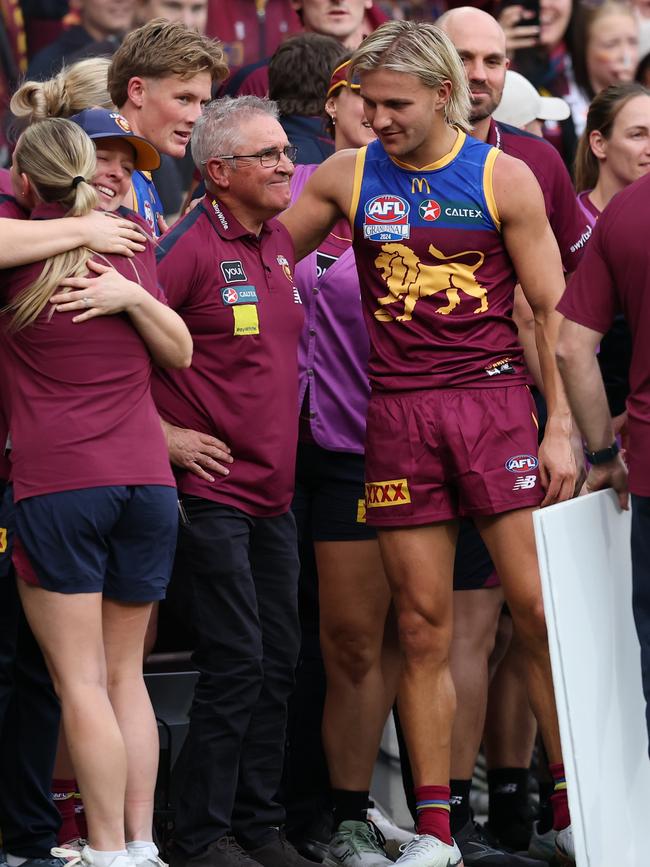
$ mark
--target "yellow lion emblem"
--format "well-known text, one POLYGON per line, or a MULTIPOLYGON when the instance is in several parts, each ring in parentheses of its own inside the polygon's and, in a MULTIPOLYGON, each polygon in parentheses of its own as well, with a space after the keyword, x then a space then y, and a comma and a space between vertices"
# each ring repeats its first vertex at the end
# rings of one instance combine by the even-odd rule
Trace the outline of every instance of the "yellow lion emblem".
MULTIPOLYGON (((400 300, 404 301, 404 313, 394 318, 398 321, 411 321, 415 305, 421 298, 445 292, 448 304, 435 310, 436 314, 449 315, 460 303, 460 292, 479 300, 480 304, 473 312, 477 314, 486 312, 488 308, 487 290, 476 281, 475 273, 483 264, 485 256, 481 251, 465 251, 446 256, 432 245, 427 249, 439 263, 434 265, 422 263, 416 254, 406 246, 391 243, 382 245, 381 252, 375 260, 375 266, 380 270, 390 293, 377 301, 382 307, 400 300), (465 257, 473 257, 473 265, 458 261, 465 257)), ((392 319, 391 315, 380 307, 374 314, 377 320, 388 321, 392 319)))

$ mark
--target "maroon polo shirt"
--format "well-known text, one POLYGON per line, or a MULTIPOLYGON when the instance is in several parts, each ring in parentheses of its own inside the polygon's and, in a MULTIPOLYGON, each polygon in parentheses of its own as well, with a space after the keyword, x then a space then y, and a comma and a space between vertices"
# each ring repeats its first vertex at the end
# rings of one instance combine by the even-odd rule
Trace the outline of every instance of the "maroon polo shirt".
POLYGON ((617 313, 623 313, 632 333, 633 346, 630 370, 630 394, 627 402, 630 444, 628 454, 630 474, 630 491, 641 496, 650 496, 650 248, 648 244, 648 231, 650 227, 650 176, 646 176, 617 194, 601 214, 580 266, 570 281, 557 309, 567 318, 604 335, 609 330, 617 313))
POLYGON ((238 223, 226 208, 207 197, 161 239, 158 249, 158 275, 171 307, 183 317, 195 341, 192 368, 180 371, 156 371, 153 393, 162 418, 171 424, 213 435, 230 445, 234 460, 227 477, 217 476, 214 482, 206 482, 188 471, 176 474, 180 492, 239 508, 247 514, 264 517, 286 513, 292 500, 298 423, 297 407, 298 395, 297 348, 304 317, 302 304, 292 276, 294 260, 293 244, 285 227, 274 219, 265 223, 258 238, 238 223))
MULTIPOLYGON (((6 375, 7 408, 12 442, 12 476, 16 500, 42 494, 101 486, 150 484, 174 486, 166 445, 150 389, 151 359, 146 346, 126 314, 96 317, 84 323, 72 323, 75 312, 53 312, 49 305, 32 324, 15 333, 7 332, 10 316, 1 317, 0 359, 6 375)), ((165 301, 157 285, 155 259, 151 243, 144 252, 131 259, 118 255, 96 256, 96 260, 110 265, 128 279, 139 283, 154 297, 165 301)), ((3 306, 39 276, 44 266, 42 261, 7 271, 0 287, 0 301, 3 306)), ((61 206, 40 204, 32 212, 31 219, 45 219, 65 216, 61 206)))
MULTIPOLYGON (((25 219, 29 216, 19 205, 13 194, 9 171, 5 169, 0 169, 0 218, 25 219)), ((10 474, 10 463, 5 453, 5 449, 8 433, 8 428, 3 407, 3 395, 6 389, 0 387, 0 481, 6 481, 10 474)), ((3 382, 7 382, 6 370, 4 364, 0 372, 3 382)))
POLYGON ((542 190, 548 219, 558 244, 564 267, 569 274, 576 269, 592 230, 576 200, 576 194, 566 167, 556 149, 543 139, 511 126, 495 122, 492 118, 486 142, 523 161, 533 172, 542 190))

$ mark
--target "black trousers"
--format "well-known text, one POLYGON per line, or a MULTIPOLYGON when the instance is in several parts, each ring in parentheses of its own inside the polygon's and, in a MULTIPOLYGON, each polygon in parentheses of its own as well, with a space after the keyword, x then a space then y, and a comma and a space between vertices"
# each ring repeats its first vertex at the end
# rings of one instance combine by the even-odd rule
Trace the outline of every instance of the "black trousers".
POLYGON ((632 495, 632 527, 631 534, 633 601, 633 612, 641 650, 641 664, 643 689, 646 702, 646 723, 650 740, 650 497, 632 495))
POLYGON ((283 767, 288 698, 292 691, 300 640, 297 606, 298 561, 295 522, 291 512, 272 518, 254 518, 237 509, 195 497, 183 497, 183 505, 189 521, 180 528, 173 582, 183 584, 195 639, 194 665, 200 673, 191 710, 177 813, 175 843, 189 855, 199 854, 220 837, 232 832, 246 849, 256 848, 266 842, 285 821, 284 809, 276 799, 283 767))
POLYGON ((0 513, 0 529, 9 530, 8 536, 2 535, 2 552, 0 556, 0 826, 5 851, 22 858, 45 858, 56 843, 56 836, 60 826, 60 816, 51 799, 51 784, 59 729, 60 707, 41 653, 24 616, 17 589, 15 576, 9 564, 12 523, 11 494, 7 491, 0 513))

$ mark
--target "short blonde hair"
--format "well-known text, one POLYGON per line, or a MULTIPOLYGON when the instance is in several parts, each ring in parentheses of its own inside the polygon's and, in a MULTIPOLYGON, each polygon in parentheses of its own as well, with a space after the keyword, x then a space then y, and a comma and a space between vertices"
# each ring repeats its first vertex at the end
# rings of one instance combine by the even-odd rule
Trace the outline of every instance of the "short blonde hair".
POLYGON ((351 57, 348 74, 349 81, 356 74, 382 69, 416 76, 426 87, 437 88, 445 81, 451 81, 451 94, 444 111, 447 122, 467 132, 472 129, 469 122, 470 106, 470 97, 466 74, 456 48, 444 32, 432 24, 401 20, 387 22, 378 28, 364 40, 351 57))
POLYGON ((82 60, 62 69, 57 75, 47 81, 26 81, 16 92, 11 100, 10 110, 20 123, 21 127, 49 117, 68 117, 90 107, 115 108, 109 95, 107 82, 110 59, 96 57, 82 60))
POLYGON ((135 77, 162 78, 176 74, 183 80, 188 80, 202 72, 208 72, 213 82, 220 82, 228 75, 228 66, 221 43, 202 35, 179 22, 171 22, 158 17, 129 33, 113 57, 108 74, 108 86, 110 95, 117 108, 121 109, 128 100, 128 82, 135 77))

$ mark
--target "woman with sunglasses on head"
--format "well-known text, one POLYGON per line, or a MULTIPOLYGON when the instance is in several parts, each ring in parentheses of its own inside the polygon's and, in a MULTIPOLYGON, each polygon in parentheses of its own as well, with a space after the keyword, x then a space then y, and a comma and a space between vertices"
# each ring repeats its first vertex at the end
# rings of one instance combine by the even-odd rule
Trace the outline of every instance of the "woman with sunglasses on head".
MULTIPOLYGON (((86 811, 90 844, 80 853, 54 852, 99 867, 127 867, 157 859, 152 840, 153 795, 157 766, 157 729, 142 677, 142 647, 152 602, 163 597, 170 572, 176 531, 176 495, 160 424, 150 393, 151 362, 170 367, 189 366, 192 341, 180 318, 161 303, 151 245, 132 260, 117 256, 100 256, 83 247, 8 272, 2 288, 1 359, 5 375, 16 517, 15 565, 25 612, 45 657, 62 707, 63 720, 86 811)), ((14 187, 36 221, 88 214, 97 206, 95 147, 83 130, 66 119, 49 119, 28 127, 17 143, 11 171, 14 187)))
MULTIPOLYGON (((328 865, 368 863, 390 865, 381 836, 367 820, 370 783, 385 722, 395 697, 399 661, 390 619, 391 595, 382 564, 376 532, 365 524, 364 456, 366 414, 369 392, 367 369, 369 346, 361 308, 359 283, 349 223, 344 220, 336 225, 317 250, 298 263, 294 277, 305 305, 306 319, 299 350, 300 392, 300 426, 294 507, 303 550, 301 580, 303 629, 317 629, 320 604, 320 645, 328 683, 321 727, 334 805, 334 832, 323 862, 328 865), (312 616, 305 621, 304 613, 311 608, 312 616), (351 861, 341 861, 349 849, 351 861)), ((347 81, 349 55, 333 72, 325 106, 336 150, 363 147, 376 138, 365 116, 358 83, 347 81)), ((292 180, 292 200, 296 199, 317 165, 297 165, 292 180)), ((309 650, 309 642, 303 641, 303 655, 309 650)), ((299 737, 290 733, 290 744, 299 737)))

